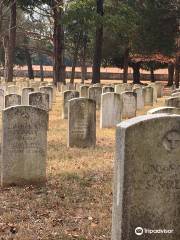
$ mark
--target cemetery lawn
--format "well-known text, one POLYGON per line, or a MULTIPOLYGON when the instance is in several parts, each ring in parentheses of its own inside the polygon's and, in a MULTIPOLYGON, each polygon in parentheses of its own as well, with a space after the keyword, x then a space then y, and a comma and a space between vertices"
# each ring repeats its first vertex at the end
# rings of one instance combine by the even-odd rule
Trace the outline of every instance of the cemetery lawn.
MULTIPOLYGON (((99 114, 97 114, 97 147, 94 149, 79 149, 75 148, 71 149, 67 149, 67 120, 61 120, 62 108, 62 98, 58 92, 56 102, 53 106, 53 110, 50 115, 48 138, 47 180, 46 187, 36 187, 30 186, 22 188, 16 187, 0 189, 0 240, 41 240, 110 240, 111 234, 111 219, 112 197, 113 164, 115 145, 115 129, 99 129, 99 114)), ((154 107, 162 106, 164 103, 164 99, 159 99, 157 104, 154 107)), ((137 113, 139 115, 145 113, 153 107, 146 107, 143 111, 137 113)))

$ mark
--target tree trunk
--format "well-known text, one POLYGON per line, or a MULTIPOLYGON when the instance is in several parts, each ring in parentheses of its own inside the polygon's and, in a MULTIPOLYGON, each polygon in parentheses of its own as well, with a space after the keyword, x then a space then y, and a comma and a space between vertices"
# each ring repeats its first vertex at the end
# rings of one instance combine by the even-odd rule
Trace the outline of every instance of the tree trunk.
MULTIPOLYGON (((93 62, 92 75, 92 83, 100 83, 100 72, 102 56, 102 52, 103 38, 103 25, 102 23, 98 25, 97 24, 96 31, 95 41, 94 50, 93 62)), ((102 16, 104 15, 103 5, 104 1, 105 0, 96 0, 97 4, 97 13, 102 16)))
POLYGON ((154 69, 152 67, 150 70, 151 80, 151 82, 155 82, 154 69))
POLYGON ((65 78, 64 69, 65 69, 64 66, 64 34, 62 24, 60 22, 62 18, 63 13, 63 9, 61 8, 63 5, 63 0, 53 0, 52 8, 53 8, 54 27, 53 41, 54 43, 54 83, 56 86, 58 82, 62 82, 63 83, 65 81, 64 76, 65 78), (57 4, 58 3, 60 4, 57 4))
POLYGON ((83 39, 83 45, 81 57, 81 83, 84 83, 85 80, 87 80, 87 73, 86 58, 87 42, 87 36, 88 35, 84 34, 83 39))
POLYGON ((25 49, 25 53, 26 61, 28 69, 28 75, 29 79, 34 79, 34 74, 32 66, 32 63, 31 56, 28 49, 25 49))
POLYGON ((3 21, 2 17, 2 13, 3 5, 1 1, 0 6, 0 48, 2 44, 1 40, 2 42, 2 19, 3 21))
POLYGON ((174 64, 173 63, 169 63, 168 66, 168 82, 167 86, 173 86, 174 74, 174 64))
POLYGON ((43 62, 43 58, 42 54, 39 53, 39 57, 40 71, 40 75, 41 81, 44 81, 44 75, 43 62))
POLYGON ((180 88, 179 87, 180 75, 179 77, 180 73, 180 53, 178 54, 177 52, 176 56, 175 71, 175 82, 176 88, 180 88))
POLYGON ((74 83, 75 75, 75 70, 77 63, 79 48, 79 44, 80 36, 79 36, 76 43, 75 44, 75 49, 73 58, 72 67, 71 76, 70 83, 74 84, 72 83, 74 83))
POLYGON ((16 42, 16 1, 12 0, 11 0, 9 4, 11 5, 10 21, 9 28, 9 37, 7 38, 8 42, 4 44, 9 49, 7 50, 6 48, 7 58, 5 68, 5 73, 6 71, 5 77, 5 81, 8 82, 12 82, 13 80, 13 67, 14 57, 16 42))
POLYGON ((129 49, 128 47, 125 51, 124 56, 124 63, 123 78, 123 83, 127 83, 128 81, 128 70, 129 56, 129 49))
POLYGON ((132 67, 133 69, 133 83, 136 84, 140 84, 140 66, 137 62, 135 65, 134 63, 132 67))

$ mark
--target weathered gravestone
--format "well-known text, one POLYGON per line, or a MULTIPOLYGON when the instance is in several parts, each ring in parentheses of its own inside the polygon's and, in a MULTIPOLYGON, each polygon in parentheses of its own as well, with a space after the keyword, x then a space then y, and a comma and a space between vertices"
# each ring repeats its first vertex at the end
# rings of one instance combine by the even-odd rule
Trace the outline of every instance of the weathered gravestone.
POLYGON ((137 94, 133 92, 123 92, 121 95, 121 99, 122 103, 123 115, 122 113, 123 118, 131 118, 136 116, 137 106, 137 94))
POLYGON ((51 87, 53 90, 53 102, 56 102, 56 90, 57 90, 55 85, 51 83, 50 85, 50 82, 47 86, 47 87, 51 87))
POLYGON ((44 93, 49 94, 49 110, 52 110, 53 98, 53 88, 51 87, 40 87, 40 91, 44 93))
POLYGON ((130 84, 125 83, 121 84, 115 85, 115 93, 117 93, 121 94, 123 92, 128 91, 132 91, 133 86, 130 84))
POLYGON ((157 97, 158 99, 157 94, 157 90, 158 88, 156 84, 155 83, 151 83, 147 86, 149 86, 153 88, 153 102, 156 103, 157 101, 157 97))
POLYGON ((180 239, 180 229, 179 225, 180 221, 180 157, 180 116, 174 115, 157 114, 138 117, 121 123, 117 126, 116 139, 116 154, 114 186, 113 214, 112 235, 112 240, 137 240, 141 239, 148 240, 175 240, 180 239), (156 232, 147 233, 146 229, 153 230, 169 230, 169 233, 163 233, 159 234, 156 232))
POLYGON ((3 89, 0 89, 0 112, 3 108, 4 110, 5 104, 5 103, 4 100, 5 102, 4 96, 5 94, 3 89))
POLYGON ((19 92, 19 87, 15 85, 11 85, 7 87, 7 91, 8 95, 11 94, 18 94, 19 92))
POLYGON ((180 91, 180 89, 175 89, 172 91, 172 95, 174 93, 179 93, 180 91))
POLYGON ((29 99, 28 104, 35 107, 43 109, 47 111, 51 110, 49 108, 49 94, 41 92, 31 92, 33 93, 29 93, 29 99))
POLYGON ((171 98, 167 98, 165 101, 165 105, 168 106, 179 108, 180 108, 180 97, 169 97, 171 98))
POLYGON ((164 88, 162 83, 160 82, 155 82, 155 83, 157 90, 157 97, 159 98, 163 97, 163 92, 164 88))
POLYGON ((22 91, 22 105, 28 105, 29 99, 29 93, 33 92, 35 90, 32 88, 23 88, 22 91))
POLYGON ((147 114, 156 114, 160 113, 173 114, 180 114, 180 108, 170 107, 157 107, 159 108, 154 108, 148 111, 147 114))
POLYGON ((144 87, 143 90, 144 104, 146 106, 153 106, 153 95, 154 97, 153 92, 153 88, 150 86, 146 86, 148 87, 144 87))
POLYGON ((102 89, 102 91, 103 93, 114 92, 114 87, 110 86, 104 86, 102 89))
POLYGON ((83 97, 88 98, 88 92, 89 86, 85 85, 81 85, 83 86, 80 86, 80 97, 83 97))
POLYGON ((121 98, 120 94, 114 93, 103 93, 101 97, 101 101, 100 120, 100 128, 108 128, 115 127, 121 120, 122 109, 121 98))
POLYGON ((95 101, 90 99, 84 98, 74 98, 69 101, 68 118, 68 147, 76 147, 80 148, 91 147, 95 147, 96 143, 96 105, 95 101))
POLYGON ((175 92, 177 93, 172 93, 171 96, 174 97, 180 97, 180 92, 175 92))
POLYGON ((30 83, 30 87, 34 89, 34 91, 39 91, 40 82, 31 81, 30 83))
POLYGON ((100 107, 101 101, 102 88, 98 86, 92 86, 94 87, 89 87, 88 94, 89 98, 96 101, 96 107, 99 111, 100 107))
POLYGON ((44 110, 30 106, 16 106, 3 110, 2 121, 2 145, 1 180, 1 186, 12 185, 37 184, 43 183, 46 179, 46 163, 47 141, 47 135, 48 113, 44 110))
POLYGON ((134 88, 133 92, 137 94, 137 110, 142 110, 144 107, 144 100, 142 88, 138 87, 134 88))
POLYGON ((62 119, 68 119, 68 106, 69 102, 68 101, 74 98, 78 98, 79 96, 79 92, 74 90, 68 90, 64 92, 63 93, 63 106, 62 115, 62 119))
POLYGON ((12 106, 19 105, 21 105, 21 96, 16 94, 8 94, 10 95, 6 95, 5 98, 5 108, 12 106))

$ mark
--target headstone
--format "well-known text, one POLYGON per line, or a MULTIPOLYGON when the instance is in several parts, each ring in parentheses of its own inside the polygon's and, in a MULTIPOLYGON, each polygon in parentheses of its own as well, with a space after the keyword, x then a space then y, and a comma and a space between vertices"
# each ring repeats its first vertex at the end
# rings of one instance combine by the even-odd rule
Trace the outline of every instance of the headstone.
POLYGON ((102 92, 105 93, 110 92, 114 92, 114 87, 110 86, 105 86, 102 88, 102 92))
POLYGON ((89 87, 88 95, 90 99, 95 100, 96 102, 96 107, 99 111, 100 107, 101 101, 102 88, 98 86, 92 86, 94 87, 89 87))
POLYGON ((153 102, 156 103, 157 101, 158 96, 157 98, 158 95, 157 94, 157 89, 160 89, 156 86, 158 85, 154 83, 152 83, 148 85, 153 88, 153 102))
POLYGON ((67 90, 76 90, 76 88, 74 84, 72 83, 66 83, 67 90))
POLYGON ((170 107, 157 107, 159 108, 154 108, 148 111, 147 114, 157 114, 161 113, 172 114, 180 114, 180 108, 170 107))
POLYGON ((180 89, 175 89, 172 91, 172 95, 174 93, 179 93, 180 91, 180 89))
POLYGON ((144 100, 142 88, 141 88, 137 87, 139 88, 134 88, 133 92, 137 94, 137 110, 142 110, 144 107, 144 100))
POLYGON ((156 114, 138 117, 121 123, 117 126, 116 139, 116 157, 115 166, 113 210, 112 240, 136 240, 140 239, 149 240, 177 240, 180 236, 180 229, 179 225, 180 221, 180 176, 179 172, 180 168, 180 116, 174 115, 156 114))
POLYGON ((11 85, 7 87, 7 91, 8 95, 11 94, 19 94, 19 87, 15 85, 11 85))
POLYGON ((121 93, 125 91, 125 88, 123 84, 119 84, 115 85, 115 93, 121 94, 121 93))
POLYGON ((31 92, 33 93, 29 93, 29 97, 28 104, 35 107, 43 109, 47 111, 51 110, 49 108, 49 94, 41 92, 31 92))
POLYGON ((3 110, 2 123, 3 134, 2 139, 2 154, 1 177, 1 186, 12 185, 37 184, 45 183, 46 178, 46 163, 47 141, 47 133, 48 113, 41 109, 30 106, 16 106, 3 110))
POLYGON ((80 97, 83 97, 88 98, 88 92, 89 86, 85 85, 81 85, 83 86, 80 86, 80 97))
POLYGON ((149 86, 145 87, 143 89, 144 105, 147 106, 153 106, 153 88, 149 86))
POLYGON ((52 110, 53 98, 53 88, 51 87, 40 87, 40 90, 41 92, 49 94, 49 110, 52 110))
POLYGON ((0 110, 1 112, 3 108, 4 110, 5 105, 5 101, 4 96, 5 96, 4 91, 3 89, 0 89, 0 110))
POLYGON ((34 89, 34 91, 39 91, 40 83, 41 82, 31 81, 30 83, 30 87, 34 89))
POLYGON ((23 88, 22 91, 22 105, 28 105, 29 99, 29 93, 33 92, 35 90, 32 88, 23 88))
POLYGON ((137 106, 137 94, 133 92, 123 92, 121 95, 122 106, 123 112, 123 118, 131 118, 136 116, 137 106))
POLYGON ((121 104, 121 98, 120 94, 108 92, 101 95, 101 102, 100 121, 100 128, 111 128, 116 126, 121 120, 122 107, 121 104))
POLYGON ((162 82, 155 82, 155 83, 157 90, 157 97, 159 98, 163 97, 163 92, 164 88, 162 82))
POLYGON ((175 97, 180 97, 180 92, 175 92, 177 93, 172 93, 172 95, 170 96, 175 97))
POLYGON ((95 101, 90 99, 84 98, 74 98, 69 101, 68 118, 68 147, 76 147, 80 148, 91 147, 95 147, 96 143, 96 105, 95 101))
POLYGON ((6 95, 5 98, 5 108, 17 105, 21 105, 21 96, 17 94, 8 94, 10 95, 6 95))
POLYGON ((179 108, 180 108, 180 97, 171 97, 166 99, 165 100, 165 105, 168 106, 179 108))
POLYGON ((68 119, 68 103, 69 105, 68 101, 74 98, 78 98, 79 96, 79 92, 74 90, 68 90, 64 92, 63 93, 63 108, 62 115, 62 119, 68 119))

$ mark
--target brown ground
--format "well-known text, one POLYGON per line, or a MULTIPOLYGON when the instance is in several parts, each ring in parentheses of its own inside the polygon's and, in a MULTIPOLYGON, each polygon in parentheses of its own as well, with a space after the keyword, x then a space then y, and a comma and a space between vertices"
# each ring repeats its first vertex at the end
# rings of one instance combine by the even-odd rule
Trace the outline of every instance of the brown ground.
MULTIPOLYGON (((111 230, 112 187, 113 164, 115 141, 115 129, 99 129, 99 114, 97 114, 97 147, 94 149, 69 149, 66 147, 67 137, 67 120, 61 120, 61 98, 58 92, 56 102, 53 107, 53 111, 50 114, 50 122, 48 138, 47 184, 44 188, 29 187, 21 188, 17 187, 0 189, 0 240, 40 240, 110 240, 111 230)), ((160 106, 164 104, 164 99, 159 99, 155 106, 160 106)), ((142 111, 137 113, 139 115, 144 113, 152 107, 147 107, 142 111)))
MULTIPOLYGON (((122 69, 115 67, 109 67, 103 68, 102 66, 101 71, 103 73, 107 73, 105 72, 112 73, 122 73, 123 71, 122 69)), ((168 74, 168 69, 159 69, 154 71, 155 74, 168 74)), ((53 71, 53 67, 51 66, 44 66, 44 71, 53 71)), ((33 69, 36 70, 40 70, 40 66, 36 65, 33 65, 33 69)), ((16 69, 27 70, 27 66, 23 66, 25 67, 16 67, 16 69)), ((149 71, 142 70, 141 68, 140 72, 143 73, 147 73, 151 74, 150 73, 149 71)), ((81 72, 81 68, 80 67, 76 67, 76 70, 77 72, 81 72)), ((88 67, 87 70, 88 72, 92 72, 92 67, 88 67)), ((66 67, 67 72, 68 71, 71 71, 71 67, 66 67)), ((129 68, 128 72, 131 73, 133 72, 132 68, 129 68)))

